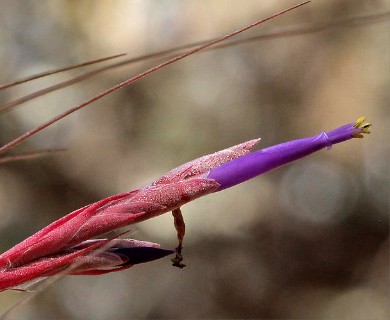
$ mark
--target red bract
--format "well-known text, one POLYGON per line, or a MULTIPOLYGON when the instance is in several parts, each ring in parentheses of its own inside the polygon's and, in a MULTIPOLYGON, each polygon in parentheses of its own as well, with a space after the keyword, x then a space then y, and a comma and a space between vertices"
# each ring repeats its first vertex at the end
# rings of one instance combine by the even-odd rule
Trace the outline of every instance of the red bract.
MULTIPOLYGON (((186 203, 204 195, 211 193, 218 189, 219 184, 213 180, 198 177, 211 169, 229 161, 249 153, 250 149, 256 144, 258 140, 253 140, 192 161, 173 170, 148 186, 131 192, 117 195, 107 198, 79 209, 54 222, 1 255, 0 256, 0 291, 15 286, 16 279, 29 279, 55 274, 66 265, 83 255, 102 245, 96 243, 76 252, 52 257, 61 252, 71 249, 76 245, 85 244, 85 240, 130 224, 136 223, 176 209, 186 203)), ((17 285, 28 280, 18 281, 17 285)))

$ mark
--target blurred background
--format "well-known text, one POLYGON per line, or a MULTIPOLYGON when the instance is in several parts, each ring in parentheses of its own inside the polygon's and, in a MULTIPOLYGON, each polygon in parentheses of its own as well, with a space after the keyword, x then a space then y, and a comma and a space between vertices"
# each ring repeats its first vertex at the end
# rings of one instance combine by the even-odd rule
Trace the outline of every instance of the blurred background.
MULTIPOLYGON (((169 258, 100 277, 64 277, 10 314, 10 319, 114 319, 137 318, 380 319, 389 318, 389 196, 390 192, 389 95, 389 20, 380 23, 329 29, 322 32, 255 42, 198 54, 164 69, 93 104, 49 128, 16 148, 13 153, 45 148, 67 148, 67 152, 44 158, 0 165, 0 250, 6 250, 56 219, 80 207, 113 194, 130 191, 150 182, 183 162, 261 136, 260 147, 317 134, 354 121, 363 115, 374 124, 371 135, 336 146, 226 191, 203 198, 182 208, 187 224, 184 255, 187 266, 183 271, 172 267, 169 258)), ((297 3, 293 1, 145 1, 44 1, 34 2, 0 0, 0 84, 39 72, 124 52, 130 58, 226 34, 297 3)), ((0 145, 106 89, 162 61, 152 60, 118 68, 22 105, 11 112, 0 114, 0 145)), ((310 4, 267 23, 245 34, 241 38, 277 31, 334 22, 354 17, 389 11, 390 3, 384 0, 315 0, 310 4)), ((171 214, 131 227, 130 237, 157 242, 165 248, 174 248, 177 242, 171 214)), ((98 67, 93 66, 67 72, 1 91, 0 100, 3 104, 98 67)), ((0 294, 0 313, 27 294, 8 290, 0 294)))

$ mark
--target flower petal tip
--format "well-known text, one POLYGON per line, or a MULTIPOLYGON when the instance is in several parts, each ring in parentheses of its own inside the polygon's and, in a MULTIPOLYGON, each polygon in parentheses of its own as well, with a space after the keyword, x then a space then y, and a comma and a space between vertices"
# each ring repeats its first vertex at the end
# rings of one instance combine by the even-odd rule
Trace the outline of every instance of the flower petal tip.
POLYGON ((134 247, 130 248, 119 248, 111 249, 110 251, 116 254, 119 254, 126 257, 127 261, 122 265, 127 265, 131 264, 131 265, 143 263, 148 262, 159 259, 174 253, 176 251, 166 249, 162 249, 154 247, 134 247))

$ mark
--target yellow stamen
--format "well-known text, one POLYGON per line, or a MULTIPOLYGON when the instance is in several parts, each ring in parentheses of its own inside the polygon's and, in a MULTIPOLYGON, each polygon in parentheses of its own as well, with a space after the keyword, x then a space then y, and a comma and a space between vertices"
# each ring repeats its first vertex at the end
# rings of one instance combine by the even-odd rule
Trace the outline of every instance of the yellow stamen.
POLYGON ((362 117, 358 119, 353 127, 355 128, 359 128, 364 121, 365 121, 365 117, 362 117))
POLYGON ((361 132, 364 133, 369 134, 370 132, 370 128, 372 124, 370 123, 368 123, 364 125, 363 124, 361 132))
POLYGON ((355 138, 363 138, 363 134, 369 134, 370 132, 370 128, 372 124, 370 123, 369 123, 362 125, 365 120, 365 117, 362 117, 358 119, 353 127, 357 129, 358 128, 360 128, 360 132, 352 135, 355 138))

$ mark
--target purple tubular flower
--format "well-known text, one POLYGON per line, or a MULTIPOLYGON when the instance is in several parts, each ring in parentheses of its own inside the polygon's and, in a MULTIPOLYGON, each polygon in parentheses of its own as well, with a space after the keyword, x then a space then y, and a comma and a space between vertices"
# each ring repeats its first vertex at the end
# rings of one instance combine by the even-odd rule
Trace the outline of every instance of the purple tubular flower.
POLYGON ((354 138, 361 138, 363 133, 369 133, 370 124, 363 125, 364 118, 362 117, 355 123, 348 124, 328 132, 323 132, 318 135, 311 137, 292 141, 280 144, 254 152, 223 164, 220 166, 210 170, 206 176, 208 179, 212 179, 219 183, 220 187, 215 191, 220 191, 226 189, 255 177, 261 174, 306 156, 321 149, 326 148, 330 149, 332 145, 338 143, 354 138))

